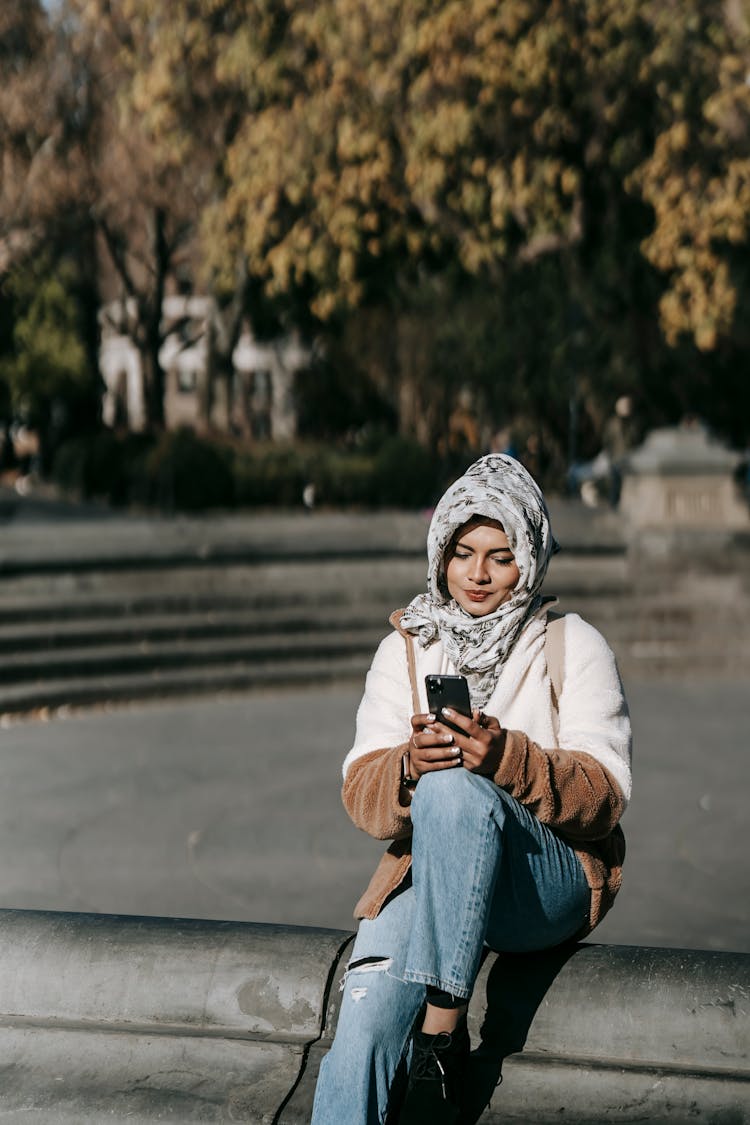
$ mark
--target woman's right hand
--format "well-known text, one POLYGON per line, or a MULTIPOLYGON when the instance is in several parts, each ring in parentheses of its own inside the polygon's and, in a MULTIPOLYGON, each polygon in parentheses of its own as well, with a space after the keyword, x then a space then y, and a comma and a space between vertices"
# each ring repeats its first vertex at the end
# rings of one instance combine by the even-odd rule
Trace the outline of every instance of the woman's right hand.
POLYGON ((408 746, 411 776, 415 779, 428 772, 461 766, 461 751, 455 744, 454 735, 435 729, 432 724, 436 724, 436 716, 432 714, 414 714, 411 720, 412 732, 408 746))

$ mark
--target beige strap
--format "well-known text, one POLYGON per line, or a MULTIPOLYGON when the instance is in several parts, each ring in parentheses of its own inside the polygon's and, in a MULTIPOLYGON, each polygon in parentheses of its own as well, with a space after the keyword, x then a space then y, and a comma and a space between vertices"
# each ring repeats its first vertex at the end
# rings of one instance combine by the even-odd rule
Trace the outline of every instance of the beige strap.
POLYGON ((415 714, 420 713, 420 700, 416 674, 416 662, 414 648, 414 640, 412 634, 406 634, 405 638, 409 676, 410 683, 411 687, 413 712, 415 714))
POLYGON ((564 679, 565 653, 565 634, 564 615, 550 611, 547 616, 547 622, 545 634, 545 657, 553 694, 554 711, 559 712, 559 700, 561 696, 564 679))

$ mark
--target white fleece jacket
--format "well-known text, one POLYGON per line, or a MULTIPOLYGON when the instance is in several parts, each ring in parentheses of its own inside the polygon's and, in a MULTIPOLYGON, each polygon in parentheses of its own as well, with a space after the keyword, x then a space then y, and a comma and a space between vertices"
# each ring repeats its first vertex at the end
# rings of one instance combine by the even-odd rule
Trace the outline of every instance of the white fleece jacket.
MULTIPOLYGON (((631 794, 631 730, 628 710, 613 653, 601 634, 577 614, 564 615, 564 665, 561 694, 556 712, 546 661, 544 639, 549 604, 545 604, 527 625, 507 661, 494 692, 483 711, 496 717, 504 728, 522 732, 542 747, 584 751, 600 762, 616 780, 626 804, 631 794)), ((398 746, 409 741, 413 709, 404 638, 395 630, 380 643, 367 676, 364 695, 357 713, 355 741, 343 764, 344 779, 353 761, 378 748, 398 746)), ((455 672, 438 641, 425 650, 415 643, 416 668, 423 712, 428 711, 423 680, 427 673, 451 674, 455 672)))

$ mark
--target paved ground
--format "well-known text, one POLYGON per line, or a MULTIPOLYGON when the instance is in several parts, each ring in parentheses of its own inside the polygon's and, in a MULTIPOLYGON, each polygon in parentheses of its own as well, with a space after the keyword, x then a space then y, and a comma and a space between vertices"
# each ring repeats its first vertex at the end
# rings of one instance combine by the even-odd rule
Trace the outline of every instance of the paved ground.
MULTIPOLYGON (((383 848, 352 828, 339 803, 339 764, 351 740, 358 689, 339 687, 235 698, 142 706, 8 726, 0 731, 0 906, 195 916, 351 927, 351 907, 383 848)), ((624 823, 630 844, 626 884, 617 906, 598 932, 603 941, 750 951, 750 868, 745 857, 747 816, 747 733, 750 728, 750 694, 745 683, 636 683, 628 686, 636 735, 635 798, 624 823)))

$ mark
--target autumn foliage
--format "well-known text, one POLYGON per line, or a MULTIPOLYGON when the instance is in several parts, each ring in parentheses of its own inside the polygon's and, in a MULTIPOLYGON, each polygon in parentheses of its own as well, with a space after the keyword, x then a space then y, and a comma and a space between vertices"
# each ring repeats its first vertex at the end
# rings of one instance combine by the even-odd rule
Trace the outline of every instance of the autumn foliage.
POLYGON ((750 28, 746 0, 193 0, 68 0, 57 18, 32 5, 5 5, 0 102, 0 269, 11 270, 63 225, 89 224, 93 270, 136 301, 132 333, 150 362, 153 417, 158 420, 158 308, 165 286, 178 274, 225 305, 240 289, 246 310, 275 329, 295 322, 369 381, 394 412, 401 430, 430 444, 461 387, 470 386, 492 427, 529 418, 563 457, 571 402, 579 402, 590 423, 592 442, 617 393, 635 392, 646 420, 670 420, 695 409, 738 442, 747 441, 748 389, 740 371, 746 343, 750 193, 750 28))

